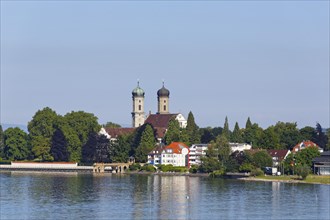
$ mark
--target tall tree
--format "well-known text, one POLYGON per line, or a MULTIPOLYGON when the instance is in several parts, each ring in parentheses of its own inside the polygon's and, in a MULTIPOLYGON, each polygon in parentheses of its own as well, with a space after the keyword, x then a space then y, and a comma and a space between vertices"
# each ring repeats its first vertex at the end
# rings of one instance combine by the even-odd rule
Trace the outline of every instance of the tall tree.
POLYGON ((247 129, 252 127, 252 124, 249 116, 246 123, 245 129, 247 129))
POLYGON ((263 129, 259 127, 260 126, 256 123, 253 124, 244 129, 244 141, 247 143, 251 144, 253 148, 258 148, 259 144, 260 146, 261 139, 262 137, 263 129))
POLYGON ((186 131, 189 139, 189 142, 185 143, 189 146, 192 144, 195 144, 200 143, 200 138, 199 129, 196 123, 195 122, 194 116, 192 112, 190 111, 188 115, 186 131))
POLYGON ((4 159, 4 135, 3 130, 1 124, 0 125, 0 161, 3 157, 4 159))
POLYGON ((313 127, 307 126, 299 130, 300 135, 303 141, 304 140, 312 140, 315 134, 315 129, 313 127))
POLYGON ((89 134, 87 142, 82 146, 82 161, 86 163, 91 163, 96 161, 96 155, 97 137, 97 133, 93 132, 89 134))
POLYGON ((165 135, 165 142, 167 145, 173 142, 181 141, 180 140, 180 126, 178 121, 174 118, 172 118, 169 122, 168 129, 165 135))
POLYGON ((108 162, 110 161, 109 154, 110 144, 110 140, 104 135, 97 135, 97 142, 95 155, 96 157, 96 162, 108 162))
POLYGON ((28 135, 22 130, 20 128, 16 127, 17 128, 9 128, 5 130, 4 135, 4 155, 7 160, 20 160, 27 159, 29 152, 28 143, 27 138, 28 140, 28 135))
POLYGON ((36 112, 32 119, 28 124, 28 128, 29 134, 31 141, 32 147, 32 151, 34 154, 34 156, 40 159, 51 160, 53 159, 50 152, 51 146, 51 140, 53 135, 55 131, 55 128, 58 122, 59 118, 55 111, 48 107, 45 108, 36 112))
POLYGON ((282 122, 278 122, 274 127, 276 133, 278 134, 280 138, 280 142, 281 148, 285 149, 289 149, 294 146, 301 141, 301 137, 296 123, 291 123, 287 122, 287 123, 282 122))
POLYGON ((229 142, 227 138, 223 133, 222 135, 218 136, 216 142, 216 147, 218 150, 219 160, 222 164, 223 166, 227 167, 228 165, 229 160, 231 152, 230 145, 229 147, 229 142))
POLYGON ((146 162, 148 153, 155 147, 156 141, 154 134, 154 132, 152 126, 148 124, 142 133, 141 141, 139 145, 136 150, 135 159, 138 162, 146 162))
POLYGON ((128 154, 130 153, 131 146, 133 145, 133 134, 125 134, 127 135, 122 135, 118 137, 116 141, 112 141, 110 144, 110 158, 112 162, 127 162, 128 158, 132 155, 128 154))
POLYGON ((236 122, 235 125, 234 129, 231 136, 231 141, 237 143, 242 143, 243 141, 242 131, 241 131, 239 127, 238 122, 236 122))
POLYGON ((226 116, 223 129, 222 131, 222 135, 228 140, 230 139, 230 132, 231 134, 229 127, 228 119, 227 116, 226 116))
POLYGON ((328 142, 327 137, 324 133, 322 127, 318 122, 316 125, 316 127, 313 138, 312 137, 312 141, 316 143, 319 146, 324 149, 325 148, 326 148, 327 142, 327 140, 328 142))
POLYGON ((327 143, 326 147, 327 148, 323 149, 329 151, 330 149, 330 128, 328 128, 327 131, 326 136, 327 134, 327 141, 328 139, 327 143))
POLYGON ((69 154, 67 146, 68 144, 64 134, 63 135, 63 131, 61 129, 57 128, 54 133, 52 138, 51 145, 51 154, 53 157, 55 162, 56 161, 68 161, 69 159, 69 154))
POLYGON ((275 130, 274 126, 271 126, 269 127, 263 131, 262 135, 260 139, 260 143, 259 146, 264 149, 281 149, 280 141, 280 137, 278 133, 275 132, 275 130))

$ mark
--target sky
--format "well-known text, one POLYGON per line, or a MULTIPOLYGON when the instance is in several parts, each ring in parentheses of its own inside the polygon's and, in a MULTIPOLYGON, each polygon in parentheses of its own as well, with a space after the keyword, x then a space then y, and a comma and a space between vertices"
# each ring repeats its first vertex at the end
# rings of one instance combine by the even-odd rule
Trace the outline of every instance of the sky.
POLYGON ((72 111, 83 111, 92 113, 99 118, 99 123, 114 122, 127 127, 131 126, 132 96, 131 92, 136 87, 138 79, 145 92, 145 111, 155 113, 157 109, 157 90, 161 88, 163 79, 170 92, 169 108, 171 113, 182 113, 185 117, 191 110, 199 127, 212 127, 223 126, 226 115, 232 130, 236 121, 243 128, 248 117, 264 129, 280 121, 297 123, 298 127, 313 126, 318 122, 324 127, 329 127, 329 1, 63 1, 1 1, 1 123, 20 124, 26 125, 37 111, 47 106, 62 115, 72 111))

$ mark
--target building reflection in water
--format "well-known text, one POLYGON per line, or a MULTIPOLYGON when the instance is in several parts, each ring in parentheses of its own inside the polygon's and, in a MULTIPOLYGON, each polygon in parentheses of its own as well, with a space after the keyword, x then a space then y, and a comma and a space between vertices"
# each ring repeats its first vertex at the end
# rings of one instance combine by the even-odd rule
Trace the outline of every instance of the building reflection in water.
POLYGON ((200 178, 184 176, 175 176, 156 175, 152 176, 148 176, 147 186, 143 186, 137 187, 134 193, 134 205, 133 218, 164 219, 188 219, 194 207, 194 199, 198 200, 195 196, 198 192, 200 178), (141 192, 148 192, 142 196, 141 192), (145 191, 144 187, 148 187, 145 191))

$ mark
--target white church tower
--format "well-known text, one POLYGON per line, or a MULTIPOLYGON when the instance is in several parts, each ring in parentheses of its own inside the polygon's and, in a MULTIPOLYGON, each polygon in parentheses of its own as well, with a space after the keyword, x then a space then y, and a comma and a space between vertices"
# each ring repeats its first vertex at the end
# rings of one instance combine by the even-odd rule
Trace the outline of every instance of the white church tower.
POLYGON ((133 106, 132 119, 132 126, 134 127, 138 127, 144 124, 145 120, 144 105, 144 97, 145 93, 143 89, 139 87, 139 81, 138 84, 136 88, 132 91, 133 106))

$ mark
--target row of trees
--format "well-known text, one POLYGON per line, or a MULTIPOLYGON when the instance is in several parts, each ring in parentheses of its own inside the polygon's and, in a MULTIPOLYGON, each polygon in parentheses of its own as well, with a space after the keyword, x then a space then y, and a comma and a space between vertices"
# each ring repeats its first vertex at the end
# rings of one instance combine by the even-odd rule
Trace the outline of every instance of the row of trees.
MULTIPOLYGON (((137 162, 146 162, 148 153, 156 146, 156 136, 155 131, 150 124, 145 124, 131 133, 119 136, 115 142, 110 142, 105 136, 98 134, 102 126, 97 123, 97 118, 92 114, 81 111, 68 113, 63 116, 59 115, 53 110, 47 107, 36 112, 32 119, 28 124, 28 134, 18 128, 10 128, 3 132, 0 126, 0 158, 11 160, 18 160, 65 161, 89 162, 98 161, 126 162, 129 156, 134 156, 137 162)), ((181 129, 178 122, 173 118, 169 123, 167 132, 164 138, 164 144, 169 144, 174 141, 179 141, 183 142, 189 146, 195 143, 211 143, 211 146, 225 146, 225 148, 217 147, 225 152, 218 152, 221 157, 221 164, 225 165, 231 158, 226 158, 222 155, 229 155, 229 150, 228 142, 244 142, 253 144, 253 148, 272 149, 288 149, 303 140, 311 140, 325 149, 329 149, 329 129, 326 135, 323 131, 321 125, 317 124, 316 128, 308 127, 298 129, 296 123, 290 123, 278 122, 276 125, 263 129, 253 122, 248 117, 245 128, 239 128, 237 121, 232 132, 229 128, 228 117, 225 118, 225 122, 223 127, 207 128, 199 128, 195 122, 192 112, 188 114, 187 128, 181 129)), ((112 127, 120 127, 120 125, 110 122, 103 126, 112 127)))
POLYGON ((284 122, 279 122, 265 129, 261 128, 257 123, 252 123, 249 117, 246 123, 245 128, 240 128, 236 121, 234 129, 232 132, 229 128, 227 116, 223 127, 207 128, 199 128, 200 139, 200 143, 209 143, 216 140, 219 135, 224 135, 229 142, 244 143, 248 143, 252 144, 253 148, 270 149, 289 149, 291 148, 303 140, 310 140, 314 142, 322 148, 326 150, 330 149, 330 139, 328 138, 330 135, 330 129, 327 130, 327 134, 325 134, 320 124, 318 122, 315 128, 308 126, 298 130, 296 123, 284 122))

